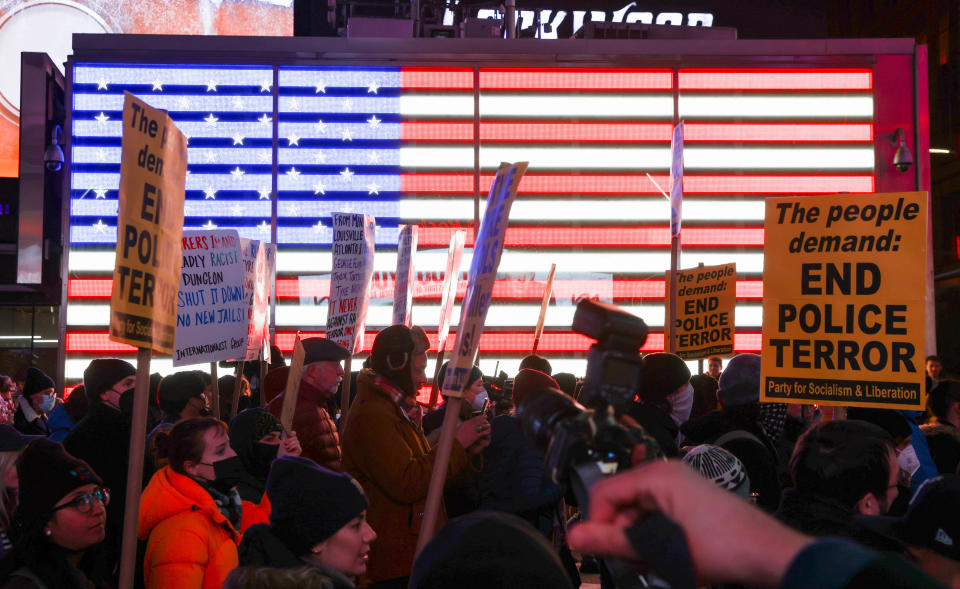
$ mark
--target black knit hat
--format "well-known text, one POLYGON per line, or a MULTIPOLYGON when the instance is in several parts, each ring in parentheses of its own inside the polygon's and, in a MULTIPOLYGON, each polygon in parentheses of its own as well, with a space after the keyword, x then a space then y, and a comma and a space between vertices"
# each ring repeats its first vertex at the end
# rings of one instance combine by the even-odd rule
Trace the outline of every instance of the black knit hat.
POLYGON ((178 415, 192 398, 202 398, 206 386, 203 380, 197 372, 190 370, 171 374, 163 378, 160 383, 158 393, 159 405, 164 412, 171 415, 178 415))
POLYGON ((304 365, 315 362, 324 361, 340 361, 345 359, 351 355, 349 350, 333 341, 322 337, 313 337, 301 341, 305 352, 304 365))
MULTIPOLYGON (((473 366, 464 388, 465 390, 474 384, 473 383, 483 377, 483 373, 478 366, 473 366)), ((444 381, 449 362, 444 362, 440 369, 437 379, 437 388, 442 391, 444 381)))
POLYGON ((651 353, 643 357, 640 372, 640 389, 638 393, 641 399, 647 402, 656 402, 664 399, 689 381, 691 374, 686 364, 679 356, 669 353, 651 353))
POLYGON ((291 552, 298 556, 304 555, 313 547, 327 539, 364 511, 368 505, 368 500, 360 487, 350 475, 331 471, 306 458, 287 455, 274 461, 267 480, 266 493, 271 505, 271 512, 269 518, 271 530, 291 552))
POLYGON ((725 370, 721 373, 717 395, 720 401, 725 408, 744 405, 759 401, 760 393, 761 358, 758 354, 742 353, 735 356, 729 361, 725 370))
POLYGON ((54 381, 38 368, 32 366, 27 369, 27 371, 22 393, 24 397, 39 393, 45 390, 56 387, 54 381))
POLYGON ((72 456, 66 452, 61 444, 45 439, 40 439, 32 442, 24 449, 17 462, 17 470, 19 481, 19 502, 15 514, 15 521, 22 526, 36 526, 45 524, 49 519, 56 503, 73 490, 88 484, 102 485, 102 480, 92 471, 87 463, 72 456))
POLYGON ((126 361, 115 358, 99 358, 92 361, 84 372, 83 382, 88 399, 92 406, 101 403, 101 395, 125 378, 136 374, 136 370, 133 365, 126 361))

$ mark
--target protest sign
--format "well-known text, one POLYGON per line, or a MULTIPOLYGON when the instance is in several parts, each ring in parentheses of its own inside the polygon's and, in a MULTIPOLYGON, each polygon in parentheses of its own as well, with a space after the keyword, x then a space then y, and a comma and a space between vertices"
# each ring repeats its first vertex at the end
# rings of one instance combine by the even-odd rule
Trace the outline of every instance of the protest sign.
POLYGON ((556 264, 553 263, 549 272, 547 281, 545 287, 539 315, 535 330, 534 342, 531 353, 536 354, 542 334, 545 322, 545 318, 552 292, 554 279, 556 271, 556 264))
POLYGON ((359 352, 363 341, 365 320, 369 299, 369 288, 373 272, 375 222, 372 216, 359 214, 333 213, 333 260, 326 330, 326 338, 344 346, 354 354, 359 352))
POLYGON ((153 108, 126 92, 124 100, 116 258, 110 309, 110 336, 112 340, 171 354, 174 350, 181 258, 180 254, 186 168, 186 140, 165 111, 153 108))
POLYGON ((184 230, 182 240, 182 266, 178 302, 177 324, 173 365, 179 366, 232 359, 247 348, 248 313, 243 295, 244 265, 240 252, 240 239, 235 229, 184 230))
POLYGON ((926 295, 927 203, 926 193, 894 193, 768 198, 766 204, 762 363, 762 400, 784 402, 813 402, 821 404, 922 410, 923 402, 926 295))
POLYGON ((453 308, 459 281, 462 256, 465 239, 465 232, 457 230, 451 235, 441 294, 441 300, 438 324, 438 338, 436 363, 429 404, 431 408, 436 405, 438 397, 438 376, 443 362, 453 308))
POLYGON ((236 356, 245 361, 253 361, 259 357, 263 347, 263 343, 266 338, 267 316, 269 309, 270 278, 268 272, 268 254, 266 244, 260 241, 241 238, 242 247, 241 251, 244 267, 244 284, 243 295, 247 305, 248 327, 247 347, 242 356, 236 356))
POLYGON ((305 359, 305 350, 298 334, 296 339, 292 356, 290 369, 287 376, 287 381, 285 386, 284 397, 281 407, 281 424, 285 431, 289 433, 292 428, 292 423, 296 407, 305 359))
POLYGON ((400 229, 395 284, 393 296, 393 313, 392 324, 412 326, 412 304, 415 285, 414 260, 417 248, 418 234, 418 225, 402 225, 400 229))
MULTIPOLYGON (((736 265, 732 263, 715 266, 705 266, 682 270, 677 273, 677 305, 674 323, 676 334, 676 354, 685 359, 699 359, 714 355, 732 354, 734 344, 736 292, 736 265)), ((668 339, 672 327, 668 319, 665 324, 668 339)))

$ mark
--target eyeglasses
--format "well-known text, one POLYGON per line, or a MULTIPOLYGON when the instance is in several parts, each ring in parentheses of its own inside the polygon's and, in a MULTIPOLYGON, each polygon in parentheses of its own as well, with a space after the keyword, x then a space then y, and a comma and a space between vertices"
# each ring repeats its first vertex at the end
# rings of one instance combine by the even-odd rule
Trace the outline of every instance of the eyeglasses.
POLYGON ((82 514, 89 513, 94 508, 95 501, 99 501, 104 507, 108 505, 110 500, 110 490, 106 488, 99 488, 91 492, 79 495, 74 498, 70 501, 62 505, 53 508, 52 513, 67 507, 72 507, 82 514))

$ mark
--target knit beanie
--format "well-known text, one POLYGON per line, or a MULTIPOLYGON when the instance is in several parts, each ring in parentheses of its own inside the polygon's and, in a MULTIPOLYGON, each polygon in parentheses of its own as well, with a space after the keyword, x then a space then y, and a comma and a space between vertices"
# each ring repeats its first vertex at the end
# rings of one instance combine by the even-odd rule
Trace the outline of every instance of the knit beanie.
MULTIPOLYGON (((477 366, 473 366, 464 387, 464 391, 471 386, 475 382, 483 377, 483 373, 477 366)), ((442 391, 446 373, 449 362, 444 362, 440 369, 437 379, 437 386, 438 390, 442 391)))
POLYGON ((84 372, 83 382, 88 399, 92 406, 101 404, 101 395, 123 379, 136 374, 136 370, 133 365, 126 361, 115 358, 100 358, 92 360, 84 372))
POLYGON ((24 449, 17 462, 17 472, 19 480, 19 502, 15 514, 15 521, 22 526, 41 526, 48 521, 57 502, 73 490, 88 484, 102 485, 102 480, 92 471, 87 463, 72 456, 66 452, 61 444, 45 439, 39 439, 32 442, 24 449))
POLYGON ((24 397, 39 393, 45 390, 56 387, 54 381, 38 368, 32 366, 27 369, 26 376, 22 393, 24 397))
POLYGON ((724 408, 744 405, 759 401, 760 393, 761 358, 759 354, 747 353, 742 353, 735 356, 728 362, 727 366, 721 374, 719 381, 718 397, 724 408))
POLYGON ((394 325, 381 330, 377 335, 374 341, 369 359, 371 368, 378 374, 386 379, 399 388, 409 397, 416 394, 414 387, 411 368, 413 355, 417 353, 417 345, 410 328, 403 325, 394 325))
POLYGON ((688 451, 682 460, 696 470, 704 477, 720 487, 733 492, 745 499, 749 499, 750 491, 750 481, 746 470, 742 462, 734 455, 722 447, 709 444, 701 444, 688 451))
POLYGON ((196 371, 184 371, 171 374, 163 378, 160 384, 158 393, 160 406, 164 413, 171 415, 179 415, 191 398, 202 398, 205 387, 205 383, 196 371))
POLYGON ((280 421, 266 410, 259 407, 254 407, 240 412, 229 423, 229 438, 231 446, 243 463, 245 470, 256 478, 262 480, 267 477, 270 469, 270 462, 263 463, 255 450, 256 444, 264 437, 276 431, 282 433, 284 430, 280 421))
POLYGON ((512 394, 512 398, 514 406, 519 408, 524 399, 530 394, 540 390, 551 388, 559 390, 557 382, 550 376, 540 371, 533 369, 521 369, 514 380, 512 394))
POLYGON ((298 556, 304 555, 313 547, 327 539, 363 512, 368 506, 368 500, 361 488, 350 475, 329 470, 306 458, 287 455, 274 461, 267 480, 266 493, 271 505, 271 512, 269 518, 271 530, 291 552, 298 556))
POLYGON ((686 364, 679 356, 669 353, 651 353, 643 357, 640 369, 640 387, 638 393, 641 400, 647 403, 655 403, 660 402, 679 388, 688 383, 691 375, 690 371, 686 364))

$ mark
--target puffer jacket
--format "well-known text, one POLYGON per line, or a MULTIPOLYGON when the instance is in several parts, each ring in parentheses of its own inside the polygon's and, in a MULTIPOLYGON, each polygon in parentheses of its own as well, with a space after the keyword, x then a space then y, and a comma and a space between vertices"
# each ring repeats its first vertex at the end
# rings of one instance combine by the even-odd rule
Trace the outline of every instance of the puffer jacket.
POLYGON ((208 492, 191 478, 175 472, 168 465, 156 473, 143 493, 140 505, 138 536, 147 542, 144 569, 146 589, 161 588, 190 589, 220 589, 230 571, 238 566, 238 551, 239 533, 221 512, 208 492))
MULTIPOLYGON (((362 587, 374 582, 408 576, 411 569, 436 453, 427 441, 420 427, 415 425, 406 417, 387 391, 381 389, 374 383, 375 373, 365 369, 357 378, 357 395, 350 408, 343 429, 344 468, 364 489, 369 501, 367 520, 379 537, 371 544, 367 572, 358 585, 362 587)), ((475 473, 466 451, 459 442, 454 441, 449 462, 448 481, 475 473)), ((441 507, 438 528, 446 521, 445 510, 441 507)))
MULTIPOLYGON (((301 456, 308 458, 327 468, 339 472, 343 470, 340 438, 336 424, 325 407, 318 400, 325 395, 307 383, 301 383, 291 428, 296 432, 302 449, 301 456)), ((281 416, 284 396, 282 392, 265 407, 278 420, 281 416)))

